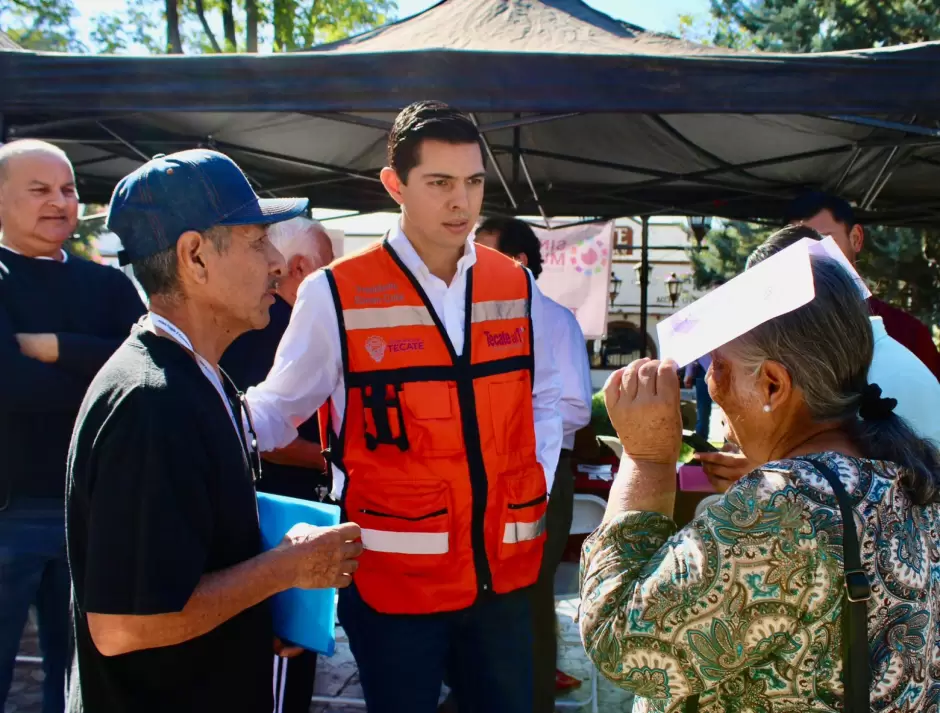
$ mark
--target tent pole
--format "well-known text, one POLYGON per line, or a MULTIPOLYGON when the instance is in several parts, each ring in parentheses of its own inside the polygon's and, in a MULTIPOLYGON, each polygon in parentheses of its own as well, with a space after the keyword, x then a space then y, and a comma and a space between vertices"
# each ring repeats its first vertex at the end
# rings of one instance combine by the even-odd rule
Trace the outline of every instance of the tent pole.
POLYGON ((874 128, 878 128, 897 131, 909 134, 913 134, 940 139, 940 129, 933 129, 914 124, 913 120, 909 123, 904 123, 880 119, 872 117, 868 117, 845 115, 822 115, 819 117, 835 121, 845 123, 854 124, 874 128))
MULTIPOLYGON (((485 135, 481 131, 480 138, 486 153, 501 184, 514 210, 518 210, 518 204, 505 177, 493 151, 485 135)), ((470 117, 474 124, 479 128, 479 123, 475 113, 471 113, 470 117)))
POLYGON ((640 281, 641 291, 640 320, 641 342, 641 358, 646 357, 648 352, 648 316, 649 254, 649 217, 644 215, 642 219, 641 244, 641 258, 640 281))
MULTIPOLYGON (((519 163, 521 143, 521 127, 517 126, 513 128, 512 164, 512 185, 516 188, 519 184, 519 163)), ((518 120, 521 115, 515 113, 514 119, 518 120)))
POLYGON ((369 117, 364 117, 343 113, 302 112, 305 116, 355 125, 364 127, 377 129, 387 133, 392 129, 393 124, 386 121, 369 117))
POLYGON ((85 124, 96 123, 104 120, 113 121, 121 120, 138 116, 135 112, 130 114, 88 116, 57 120, 33 124, 18 125, 10 128, 10 132, 11 136, 16 136, 20 138, 24 138, 34 132, 85 124))
POLYGON ((496 122, 478 127, 481 133, 485 133, 493 131, 530 125, 538 123, 542 123, 580 116, 580 111, 571 113, 552 115, 537 115, 521 118, 517 115, 514 119, 496 122))
POLYGON ((134 152, 138 156, 146 163, 153 157, 148 155, 126 140, 103 123, 99 121, 95 123, 107 133, 127 148, 134 152))
POLYGON ((831 193, 838 193, 845 182, 848 178, 856 164, 861 154, 861 149, 857 146, 853 151, 842 172, 839 178, 833 186, 832 185, 831 193))
MULTIPOLYGON (((860 206, 863 210, 870 210, 874 202, 894 173, 904 157, 897 158, 902 147, 895 145, 891 150, 869 190, 866 194, 860 206)), ((915 114, 908 123, 913 125, 917 118, 915 114)))
POLYGON ((520 165, 523 173, 530 188, 533 197, 547 229, 551 229, 552 226, 539 198, 536 188, 530 173, 524 156, 520 156, 520 165))

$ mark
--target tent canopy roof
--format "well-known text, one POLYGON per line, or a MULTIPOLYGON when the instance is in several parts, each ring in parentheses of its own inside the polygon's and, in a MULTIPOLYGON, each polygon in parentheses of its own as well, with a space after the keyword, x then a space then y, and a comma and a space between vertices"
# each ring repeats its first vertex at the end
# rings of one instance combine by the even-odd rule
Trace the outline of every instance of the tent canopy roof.
POLYGON ((367 211, 393 207, 376 178, 384 159, 385 134, 398 110, 417 99, 438 98, 472 113, 482 128, 490 153, 487 212, 598 216, 668 213, 705 213, 737 218, 779 218, 787 201, 804 187, 823 187, 853 198, 869 216, 888 222, 927 223, 940 214, 940 43, 871 51, 810 55, 735 53, 700 47, 611 19, 576 0, 444 0, 418 16, 309 52, 270 56, 240 55, 167 57, 77 56, 0 51, 1 108, 6 140, 28 135, 58 142, 72 155, 86 200, 106 200, 116 180, 152 154, 207 144, 234 156, 265 193, 308 195, 315 206, 367 211))

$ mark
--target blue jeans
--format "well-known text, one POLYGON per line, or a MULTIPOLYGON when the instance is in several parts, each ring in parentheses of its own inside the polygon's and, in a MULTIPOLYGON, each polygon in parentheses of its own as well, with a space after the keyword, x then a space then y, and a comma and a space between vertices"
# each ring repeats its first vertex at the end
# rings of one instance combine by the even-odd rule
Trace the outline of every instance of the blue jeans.
POLYGON ((709 392, 706 380, 704 375, 700 375, 695 378, 694 384, 696 395, 697 421, 695 430, 698 435, 707 440, 709 435, 712 409, 712 399, 709 392))
POLYGON ((424 615, 382 615, 365 604, 354 586, 340 591, 338 612, 359 669, 360 680, 369 713, 436 713, 446 667, 460 713, 532 713, 532 641, 530 608, 527 590, 489 597, 462 611, 424 615))
POLYGON ((36 607, 44 673, 42 713, 63 713, 65 706, 65 677, 69 646, 69 621, 70 579, 64 541, 64 509, 61 502, 46 503, 15 503, 6 511, 0 513, 0 711, 5 703, 11 685, 15 660, 30 606, 36 607))

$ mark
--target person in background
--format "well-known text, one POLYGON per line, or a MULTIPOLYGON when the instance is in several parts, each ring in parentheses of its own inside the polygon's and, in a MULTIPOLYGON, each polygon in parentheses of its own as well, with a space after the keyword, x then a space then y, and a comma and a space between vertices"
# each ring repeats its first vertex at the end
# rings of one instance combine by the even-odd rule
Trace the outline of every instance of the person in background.
MULTIPOLYGON (((561 455, 549 499, 546 521, 547 536, 538 581, 530 590, 533 622, 534 713, 552 713, 555 709, 556 688, 567 689, 579 682, 556 669, 557 651, 557 625, 554 594, 554 578, 567 544, 573 516, 574 490, 574 473, 571 461, 576 432, 590 422, 592 392, 588 356, 583 333, 572 311, 545 296, 545 321, 552 335, 553 358, 561 374, 562 382, 561 397, 558 405, 564 432, 561 455)), ((475 243, 495 249, 525 265, 537 281, 542 272, 541 243, 531 227, 522 220, 490 217, 483 221, 476 231, 475 243)))
MULTIPOLYGON (((853 207, 842 198, 818 192, 812 192, 799 197, 789 206, 787 223, 809 226, 824 236, 832 236, 848 260, 855 266, 858 255, 863 249, 865 235, 862 225, 856 221, 853 207)), ((940 353, 933 341, 930 329, 916 318, 898 308, 873 296, 867 301, 872 315, 882 318, 884 329, 888 335, 912 352, 927 366, 936 378, 940 381, 940 353)))
POLYGON ((602 526, 584 542, 582 564, 580 627, 586 652, 604 676, 638 695, 634 712, 671 711, 929 711, 936 707, 940 685, 937 650, 940 633, 940 593, 934 573, 940 557, 940 454, 934 444, 918 437, 893 411, 894 405, 869 378, 874 343, 866 306, 851 275, 833 259, 812 257, 810 265, 816 296, 802 307, 769 320, 713 351, 708 384, 744 453, 760 466, 680 531, 672 519, 676 494, 675 465, 682 439, 676 363, 641 360, 613 374, 605 388, 606 406, 625 449, 602 526), (849 666, 843 665, 843 646, 849 651, 849 666))
POLYGON ((69 713, 143 713, 227 711, 266 713, 273 711, 271 650, 292 655, 274 637, 267 599, 289 588, 327 588, 348 586, 357 563, 359 528, 351 522, 331 529, 295 524, 278 547, 263 553, 255 488, 261 460, 244 401, 216 366, 223 352, 242 332, 266 327, 284 260, 267 238, 267 226, 302 213, 306 199, 260 200, 234 161, 215 151, 192 150, 155 157, 119 182, 109 206, 108 225, 123 242, 122 262, 130 264, 149 299, 150 311, 96 377, 81 406, 69 452, 66 520, 69 562, 72 578, 76 656, 69 691, 69 713))
POLYGON ((471 240, 483 200, 485 167, 480 133, 469 117, 442 103, 427 101, 414 103, 398 114, 388 139, 388 165, 380 174, 385 189, 401 207, 401 220, 383 241, 333 263, 301 284, 292 317, 267 380, 246 392, 262 451, 280 448, 297 438, 296 428, 318 409, 328 437, 335 496, 340 496, 346 516, 360 523, 365 551, 353 586, 339 594, 339 615, 358 666, 369 713, 433 713, 437 708, 448 656, 455 658, 453 687, 460 710, 484 713, 531 713, 531 623, 527 588, 537 580, 544 539, 546 497, 557 466, 562 434, 558 405, 560 383, 542 296, 529 273, 512 260, 471 240))
POLYGON ((0 427, 0 710, 7 696, 22 633, 31 604, 36 607, 43 663, 43 713, 63 712, 69 628, 69 575, 65 549, 64 510, 65 465, 70 434, 85 391, 95 374, 128 335, 132 326, 145 310, 131 281, 121 271, 67 254, 62 248, 77 228, 79 199, 71 163, 60 149, 42 141, 22 140, 0 147, 0 427))
MULTIPOLYGON (((220 365, 241 392, 261 383, 273 364, 277 347, 287 328, 300 285, 305 278, 333 260, 332 242, 320 222, 299 216, 268 227, 268 238, 284 258, 286 269, 278 281, 274 304, 270 308, 270 321, 265 328, 246 332, 231 344, 221 358, 220 365)), ((298 427, 298 438, 283 449, 265 454, 261 478, 257 484, 258 491, 320 502, 329 491, 326 475, 327 468, 320 443, 317 419, 315 415, 298 427)), ((307 713, 314 687, 317 657, 315 652, 305 651, 290 659, 275 655, 275 710, 279 713, 307 713)))
MULTIPOLYGON (((869 378, 869 382, 879 384, 885 396, 897 400, 896 414, 905 421, 919 436, 940 444, 940 417, 937 412, 940 401, 940 384, 922 361, 906 348, 887 334, 882 317, 872 316, 869 321, 874 338, 874 349, 869 378)), ((733 482, 761 464, 750 461, 742 452, 729 452, 696 454, 713 484, 722 492, 733 482)), ((804 238, 820 240, 824 237, 810 226, 794 225, 783 229, 772 235, 748 257, 747 270, 804 238)))
POLYGON ((686 367, 684 382, 686 388, 694 388, 696 396, 696 410, 697 414, 695 431, 697 435, 707 440, 709 436, 713 401, 708 391, 706 378, 707 368, 697 360, 686 367))

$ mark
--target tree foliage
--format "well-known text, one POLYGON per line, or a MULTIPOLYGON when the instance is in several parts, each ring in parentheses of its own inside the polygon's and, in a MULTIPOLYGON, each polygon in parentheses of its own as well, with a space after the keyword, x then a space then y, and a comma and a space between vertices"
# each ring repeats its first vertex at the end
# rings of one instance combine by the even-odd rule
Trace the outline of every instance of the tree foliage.
POLYGON ((84 52, 89 50, 80 40, 74 26, 78 13, 72 0, 0 0, 0 21, 4 30, 14 42, 27 49, 39 51, 84 52))
POLYGON ((267 49, 277 52, 301 50, 366 30, 386 22, 398 7, 394 0, 131 0, 124 12, 98 15, 95 20, 94 40, 98 51, 117 52, 140 46, 152 53, 173 52, 199 53, 250 52, 267 49))
POLYGON ((773 231, 765 226, 737 221, 723 223, 708 233, 704 241, 702 250, 689 250, 688 254, 692 267, 692 282, 696 290, 705 290, 721 284, 744 271, 747 258, 753 250, 765 240, 773 231))
POLYGON ((769 51, 810 52, 848 50, 926 41, 940 38, 940 0, 711 0, 712 30, 712 43, 718 46, 742 49, 752 48, 769 51))

